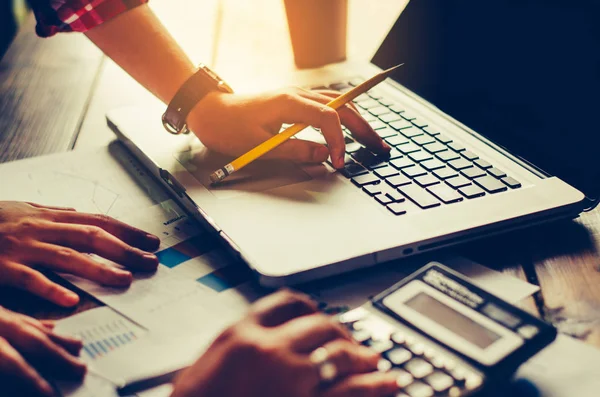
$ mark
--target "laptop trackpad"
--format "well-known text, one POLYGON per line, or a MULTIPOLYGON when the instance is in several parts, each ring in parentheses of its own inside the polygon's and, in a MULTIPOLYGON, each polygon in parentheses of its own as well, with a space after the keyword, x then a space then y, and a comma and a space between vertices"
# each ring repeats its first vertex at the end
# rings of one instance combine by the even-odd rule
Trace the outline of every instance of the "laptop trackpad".
POLYGON ((289 161, 266 160, 255 161, 229 177, 217 186, 211 186, 209 175, 216 170, 233 160, 233 158, 210 151, 198 142, 192 145, 186 150, 174 154, 175 158, 209 191, 219 199, 230 199, 248 193, 265 191, 275 188, 307 181, 313 178, 294 163, 289 161))

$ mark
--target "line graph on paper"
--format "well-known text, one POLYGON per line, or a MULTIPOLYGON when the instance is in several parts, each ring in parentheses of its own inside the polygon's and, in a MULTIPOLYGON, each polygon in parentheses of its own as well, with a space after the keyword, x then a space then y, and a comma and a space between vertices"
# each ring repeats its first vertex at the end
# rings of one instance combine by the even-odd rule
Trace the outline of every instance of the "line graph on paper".
POLYGON ((29 160, 21 163, 9 164, 3 167, 0 173, 0 179, 8 189, 0 189, 0 199, 35 202, 41 204, 75 208, 79 211, 104 214, 117 218, 123 217, 147 207, 157 204, 169 199, 168 195, 162 188, 124 148, 117 143, 113 143, 106 148, 92 152, 75 152, 29 160))

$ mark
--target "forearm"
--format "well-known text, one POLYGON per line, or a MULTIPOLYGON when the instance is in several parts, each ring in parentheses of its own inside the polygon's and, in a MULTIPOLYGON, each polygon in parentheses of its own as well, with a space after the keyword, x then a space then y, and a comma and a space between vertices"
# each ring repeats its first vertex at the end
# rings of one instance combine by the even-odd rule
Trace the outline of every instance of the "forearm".
POLYGON ((86 32, 87 37, 93 41, 103 52, 113 60, 137 81, 162 101, 168 103, 180 87, 195 71, 195 66, 152 11, 147 5, 141 5, 86 32))

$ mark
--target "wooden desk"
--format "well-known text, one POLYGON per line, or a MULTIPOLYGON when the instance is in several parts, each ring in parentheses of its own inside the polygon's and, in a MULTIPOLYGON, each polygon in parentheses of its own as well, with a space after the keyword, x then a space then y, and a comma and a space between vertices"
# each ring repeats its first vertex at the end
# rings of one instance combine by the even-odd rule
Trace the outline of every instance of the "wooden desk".
MULTIPOLYGON (((96 147, 115 139, 105 123, 105 112, 117 106, 153 102, 153 98, 80 35, 64 35, 48 40, 37 39, 33 32, 34 23, 31 19, 21 31, 0 65, 0 161, 7 161, 48 153, 96 147)), ((454 250, 483 264, 540 285, 542 293, 522 303, 526 309, 552 322, 562 331, 600 347, 600 271, 597 249, 600 239, 600 211, 582 214, 579 219, 534 228, 461 246, 454 250)), ((281 0, 205 0, 201 2, 182 0, 178 2, 155 1, 152 6, 195 61, 203 61, 213 66, 236 87, 245 87, 249 81, 267 79, 272 70, 288 71, 293 69, 292 54, 281 0)), ((403 5, 394 0, 351 0, 349 42, 349 58, 369 59, 403 5)), ((14 291, 1 291, 0 304, 42 317, 58 318, 73 313, 14 291)), ((83 310, 98 304, 87 296, 75 311, 83 310)))

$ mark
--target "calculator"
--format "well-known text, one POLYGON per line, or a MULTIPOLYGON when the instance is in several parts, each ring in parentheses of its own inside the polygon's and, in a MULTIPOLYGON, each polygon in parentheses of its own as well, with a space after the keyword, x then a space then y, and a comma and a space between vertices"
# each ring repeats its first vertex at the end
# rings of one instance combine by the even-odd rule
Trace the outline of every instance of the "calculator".
POLYGON ((437 262, 432 262, 374 298, 367 304, 338 316, 340 322, 346 326, 357 341, 382 354, 382 359, 378 366, 380 371, 396 371, 401 391, 394 397, 472 396, 507 381, 519 366, 554 340, 557 332, 554 327, 474 285, 468 278, 437 262))

